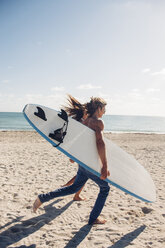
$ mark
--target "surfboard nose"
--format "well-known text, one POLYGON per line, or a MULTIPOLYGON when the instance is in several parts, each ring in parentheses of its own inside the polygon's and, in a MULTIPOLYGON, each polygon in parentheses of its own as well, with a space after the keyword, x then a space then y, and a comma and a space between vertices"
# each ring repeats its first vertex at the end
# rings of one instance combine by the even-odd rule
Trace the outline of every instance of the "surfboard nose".
POLYGON ((22 112, 25 113, 26 107, 27 109, 28 104, 26 104, 25 107, 24 107, 22 112))

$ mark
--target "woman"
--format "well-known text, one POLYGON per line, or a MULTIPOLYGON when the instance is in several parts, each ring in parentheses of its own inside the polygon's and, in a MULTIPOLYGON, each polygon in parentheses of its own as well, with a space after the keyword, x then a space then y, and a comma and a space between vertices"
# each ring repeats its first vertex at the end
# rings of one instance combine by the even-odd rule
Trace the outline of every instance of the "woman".
POLYGON ((99 217, 103 208, 109 192, 110 188, 108 184, 105 180, 111 174, 108 170, 106 155, 105 144, 102 136, 102 132, 104 128, 104 124, 100 119, 103 115, 105 113, 105 109, 106 103, 103 99, 99 98, 91 98, 91 100, 87 106, 89 117, 82 123, 85 125, 94 130, 96 135, 96 143, 98 154, 100 158, 102 165, 101 169, 100 178, 84 168, 80 164, 74 183, 70 186, 59 188, 50 192, 42 194, 39 194, 35 201, 33 205, 33 211, 36 212, 39 207, 44 203, 58 197, 65 196, 78 192, 84 185, 88 179, 92 180, 99 186, 100 190, 93 208, 90 214, 88 223, 89 225, 98 224, 105 224, 106 220, 101 220, 99 217))

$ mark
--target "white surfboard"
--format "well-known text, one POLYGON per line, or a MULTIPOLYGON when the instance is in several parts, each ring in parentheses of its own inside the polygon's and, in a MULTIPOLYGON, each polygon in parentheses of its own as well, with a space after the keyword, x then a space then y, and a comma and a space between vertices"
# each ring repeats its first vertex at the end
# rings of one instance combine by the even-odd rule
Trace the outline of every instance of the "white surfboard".
MULTIPOLYGON (((65 154, 73 160, 82 166, 96 175, 100 177, 101 166, 101 162, 97 151, 96 142, 95 132, 81 123, 75 120, 68 116, 68 122, 63 119, 61 112, 42 106, 34 104, 29 104, 25 106, 23 112, 25 117, 32 127, 44 138, 59 150, 65 154), (55 139, 58 139, 55 134, 59 135, 59 131, 63 126, 64 133, 66 129, 66 135, 65 135, 62 143, 61 143, 55 139), (58 129, 60 129, 57 132, 53 132, 58 129)), ((106 146, 106 152, 108 165, 110 172, 110 176, 106 180, 106 181, 127 193, 144 201, 148 202, 152 202, 156 201, 156 193, 155 186, 151 177, 144 167, 140 164, 131 156, 109 140, 109 139, 104 138, 106 146)))

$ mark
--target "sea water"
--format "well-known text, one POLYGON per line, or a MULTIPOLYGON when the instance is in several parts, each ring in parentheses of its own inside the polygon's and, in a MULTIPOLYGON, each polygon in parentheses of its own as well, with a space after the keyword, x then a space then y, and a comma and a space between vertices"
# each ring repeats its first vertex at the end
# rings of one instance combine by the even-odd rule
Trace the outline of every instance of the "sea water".
POLYGON ((2 131, 6 131, 6 130, 10 131, 14 131, 21 130, 21 131, 25 130, 33 130, 33 129, 25 119, 23 113, 17 112, 0 112, 0 130, 2 131))
MULTIPOLYGON (((136 133, 156 133, 165 134, 165 117, 161 117, 141 116, 135 116, 113 115, 104 115, 103 118, 105 129, 103 129, 107 132, 111 132, 136 133)), ((17 112, 0 112, 0 131, 8 131, 6 130, 15 131, 29 131, 34 130, 29 124, 24 117, 23 113, 17 112)))
POLYGON ((105 127, 105 131, 109 132, 123 132, 144 133, 165 133, 165 117, 161 117, 141 116, 133 116, 115 115, 104 115, 103 118, 105 127))

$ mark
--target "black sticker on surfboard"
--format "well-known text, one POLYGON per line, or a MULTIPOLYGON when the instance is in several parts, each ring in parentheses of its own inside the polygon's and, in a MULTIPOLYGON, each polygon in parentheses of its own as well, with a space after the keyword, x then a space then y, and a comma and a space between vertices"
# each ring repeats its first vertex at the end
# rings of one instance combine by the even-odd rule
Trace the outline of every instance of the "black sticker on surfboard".
POLYGON ((34 116, 35 115, 45 121, 47 121, 47 119, 45 113, 43 109, 39 107, 37 107, 38 112, 34 112, 34 116))
POLYGON ((58 116, 67 122, 68 122, 68 116, 66 112, 65 112, 62 108, 60 113, 58 113, 58 116))

